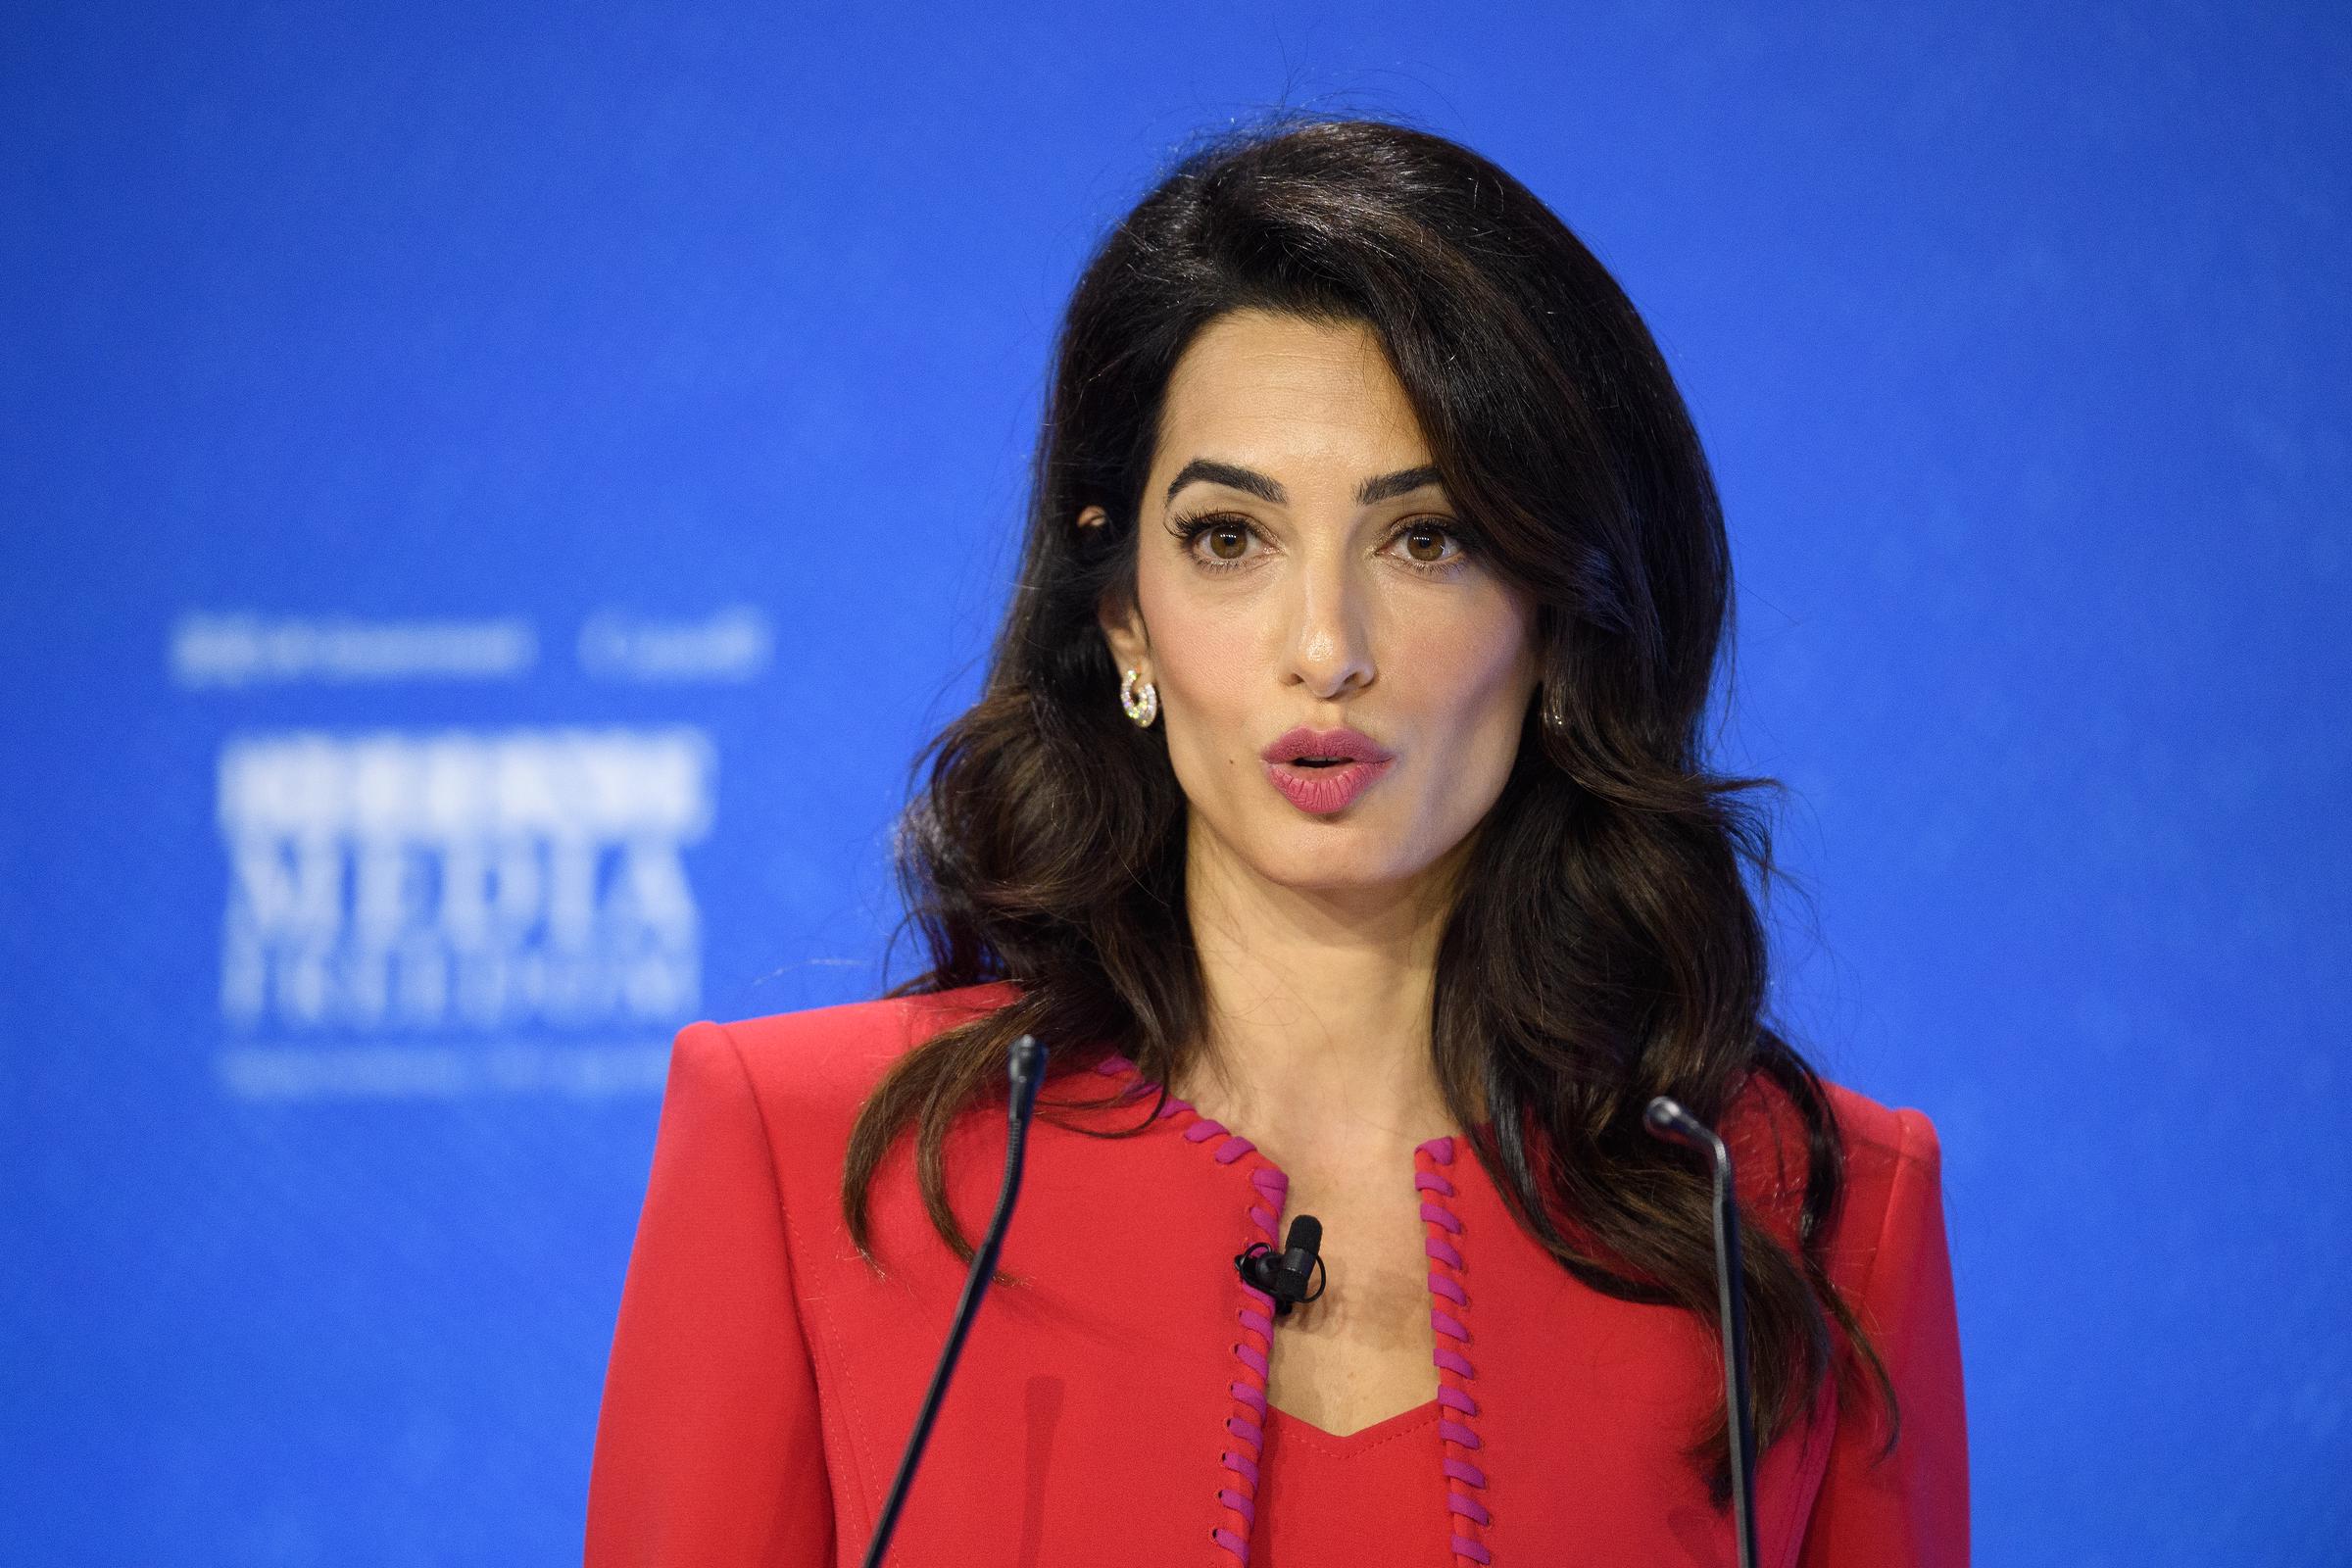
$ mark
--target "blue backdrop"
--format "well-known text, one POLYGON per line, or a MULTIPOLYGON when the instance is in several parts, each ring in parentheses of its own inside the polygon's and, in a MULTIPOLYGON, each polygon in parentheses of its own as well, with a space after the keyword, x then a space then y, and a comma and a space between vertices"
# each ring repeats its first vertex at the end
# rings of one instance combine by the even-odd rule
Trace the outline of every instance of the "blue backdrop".
POLYGON ((0 1504, 12 1562, 347 1565, 575 1561, 601 1377, 675 1026, 873 995, 891 923, 886 833, 915 746, 966 701, 1004 591, 1051 327, 1084 252, 1187 133, 1277 102, 1408 117, 1480 147, 1544 194, 1618 272, 1668 351, 1719 467, 1740 574, 1738 701, 1725 758, 1792 785, 1780 847, 1809 897, 1777 906, 1785 1012, 1831 1075, 1937 1120, 1965 1341, 1981 1561, 2123 1565, 2352 1562, 2352 1245, 2337 1124, 2347 1081, 2347 268, 2352 34, 2339 8, 2113 7, 1401 6, 820 14, 808 8, 129 8, 92 3, 13 10, 0 58, 4 274, 0 1050, 0 1504))

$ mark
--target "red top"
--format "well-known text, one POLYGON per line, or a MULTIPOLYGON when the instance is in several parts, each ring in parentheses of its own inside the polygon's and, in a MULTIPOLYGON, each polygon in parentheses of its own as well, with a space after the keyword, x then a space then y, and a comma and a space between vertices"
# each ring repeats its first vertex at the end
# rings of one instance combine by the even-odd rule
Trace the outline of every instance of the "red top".
POLYGON ((1450 1550, 1438 1400, 1432 1401, 1341 1437, 1268 1406, 1250 1558, 1260 1568, 1326 1568, 1330 1563, 1446 1562, 1450 1550))
MULTIPOLYGON (((1396 1192, 1423 1219, 1440 1393, 1432 1404, 1336 1441, 1266 1406, 1271 1301, 1236 1274, 1233 1255, 1283 1225, 1287 1176, 1243 1134, 1154 1091, 1123 1057, 1057 1044, 1000 1266, 1021 1282, 991 1291, 973 1327, 894 1542, 892 1562, 1210 1568, 1324 1562, 1533 1568, 1542 1563, 1733 1564, 1733 1528, 1683 1452, 1721 1398, 1721 1365, 1708 1326, 1685 1310, 1614 1300, 1580 1284, 1525 1234, 1467 1144, 1446 1136, 1419 1145, 1396 1192), (1090 1087, 1112 1105, 1054 1108, 1090 1087)), ((942 1028, 1018 995, 1002 984, 687 1029, 678 1037, 605 1387, 588 1499, 588 1567, 812 1568, 860 1562, 966 1274, 931 1229, 903 1139, 876 1171, 871 1235, 884 1274, 856 1254, 840 1209, 841 1172, 854 1111, 893 1059, 942 1028)), ((1771 1568, 1939 1568, 1967 1561, 1967 1468, 1960 1363, 1934 1130, 1927 1117, 1830 1087, 1848 1152, 1846 1200, 1827 1240, 1828 1272, 1869 1327, 1902 1399, 1901 1446, 1876 1466, 1877 1421, 1840 1411, 1833 1389, 1758 1463, 1759 1561, 1771 1568)), ((1780 1092, 1760 1085, 1724 1116, 1751 1222, 1788 1236, 1804 1176, 1802 1131, 1780 1092)), ((969 1237, 985 1230, 1002 1173, 1006 1123, 1001 1105, 961 1116, 945 1148, 949 1200, 969 1237)))

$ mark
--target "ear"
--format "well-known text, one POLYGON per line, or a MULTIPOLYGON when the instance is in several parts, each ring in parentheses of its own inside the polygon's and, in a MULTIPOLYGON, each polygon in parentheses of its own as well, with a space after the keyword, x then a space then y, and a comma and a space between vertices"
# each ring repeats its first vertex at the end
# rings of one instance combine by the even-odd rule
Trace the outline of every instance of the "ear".
MULTIPOLYGON (((1098 607, 1098 620, 1116 666, 1121 670, 1138 669, 1144 679, 1151 679, 1149 633, 1132 595, 1115 591, 1106 593, 1098 607)), ((1081 512, 1076 524, 1082 528, 1105 526, 1108 514, 1100 506, 1090 506, 1081 512)))

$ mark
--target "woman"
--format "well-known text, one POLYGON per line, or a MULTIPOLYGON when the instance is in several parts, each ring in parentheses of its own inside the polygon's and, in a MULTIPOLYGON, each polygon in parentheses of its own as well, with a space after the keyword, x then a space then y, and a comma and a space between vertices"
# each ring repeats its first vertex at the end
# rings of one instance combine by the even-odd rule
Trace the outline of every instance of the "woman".
POLYGON ((1723 1131, 1740 1163, 1758 1446, 1760 1562, 1850 1566, 1966 1561, 1966 1462, 1958 1350, 1932 1124, 1822 1081, 1764 1020, 1766 946, 1741 868, 1769 871, 1768 839, 1736 780, 1706 770, 1699 736, 1731 603, 1727 542, 1704 458, 1670 376, 1635 310, 1543 203, 1492 163, 1426 132, 1345 120, 1253 129, 1196 151, 1117 226, 1083 274, 1059 338, 1021 575, 981 701, 933 744, 900 866, 931 967, 884 1000, 681 1033, 605 1390, 587 1518, 589 1564, 815 1564, 860 1560, 1002 1174, 1006 1043, 1034 1033, 1053 1053, 1018 1212, 894 1541, 895 1561, 1051 1564, 1732 1562, 1706 1172, 1641 1125, 1661 1092, 1723 1131), (1235 1261, 1305 1213, 1323 1222, 1322 1294, 1281 1314, 1235 1261))

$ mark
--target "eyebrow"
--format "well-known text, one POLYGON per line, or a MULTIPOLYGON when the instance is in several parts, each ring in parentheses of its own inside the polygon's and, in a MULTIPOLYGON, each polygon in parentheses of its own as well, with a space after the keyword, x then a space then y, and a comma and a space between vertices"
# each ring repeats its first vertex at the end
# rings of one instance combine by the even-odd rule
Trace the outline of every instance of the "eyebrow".
MULTIPOLYGON (((1278 505, 1287 503, 1287 492, 1279 482, 1249 467, 1196 457, 1177 473, 1164 494, 1163 506, 1187 485, 1196 482, 1222 484, 1278 505)), ((1442 480, 1442 475, 1434 466, 1426 465, 1365 479, 1354 493, 1357 505, 1369 505, 1406 494, 1442 480)))

